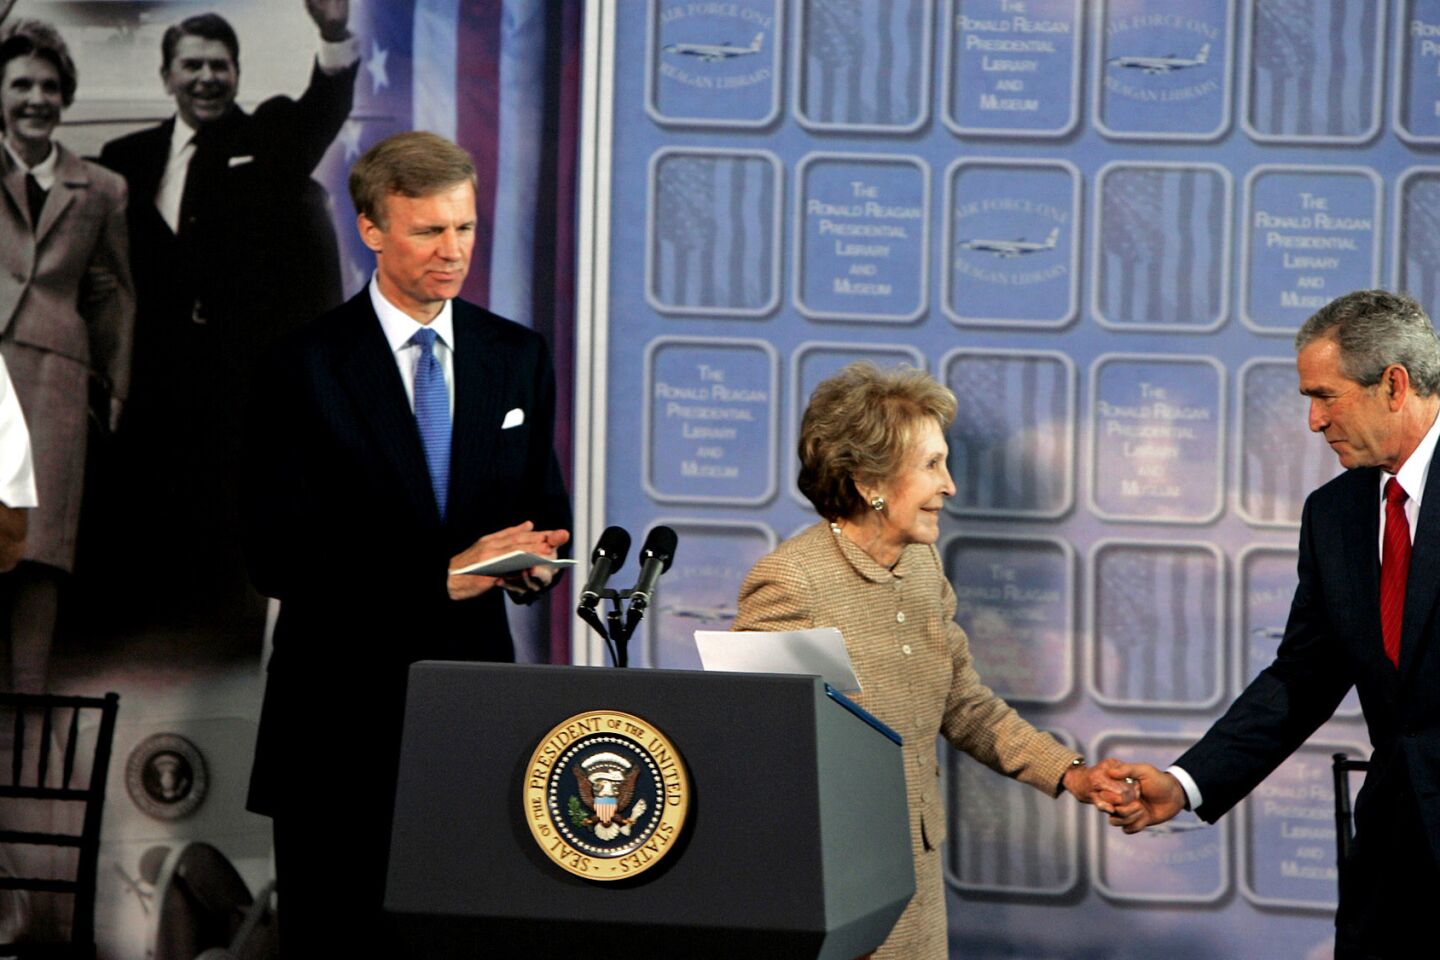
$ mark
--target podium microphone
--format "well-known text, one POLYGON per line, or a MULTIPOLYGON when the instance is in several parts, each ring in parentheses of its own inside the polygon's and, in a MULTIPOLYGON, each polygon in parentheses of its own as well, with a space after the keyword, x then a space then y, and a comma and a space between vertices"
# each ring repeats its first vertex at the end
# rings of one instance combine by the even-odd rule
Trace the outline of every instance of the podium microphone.
POLYGON ((593 610, 600 600, 606 583, 612 574, 623 565, 631 543, 630 533, 618 526, 610 526, 603 531, 591 555, 591 566, 581 596, 578 608, 580 612, 593 610))
POLYGON ((662 525, 651 530, 641 550, 640 559, 642 566, 640 577, 630 596, 630 613, 637 618, 644 611, 651 601, 661 575, 668 570, 672 562, 678 539, 673 529, 662 525))

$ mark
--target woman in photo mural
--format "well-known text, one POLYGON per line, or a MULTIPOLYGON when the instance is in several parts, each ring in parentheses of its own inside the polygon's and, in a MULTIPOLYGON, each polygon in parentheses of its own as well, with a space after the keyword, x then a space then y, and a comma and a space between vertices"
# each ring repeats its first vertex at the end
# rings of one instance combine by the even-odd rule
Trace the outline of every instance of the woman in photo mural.
MULTIPOLYGON (((0 634, 9 653, 0 658, 0 687, 34 693, 45 689, 61 588, 73 567, 84 479, 89 417, 95 416, 106 429, 115 429, 128 382, 134 315, 134 293, 129 269, 125 219, 126 185, 119 175, 79 158, 53 137, 63 110, 73 102, 78 77, 67 45, 53 25, 30 18, 0 24, 0 121, 3 125, 0 172, 4 196, 0 211, 0 347, 31 432, 39 505, 30 514, 26 551, 16 570, 0 578, 0 634)), ((0 3, 1 18, 10 4, 0 3)))

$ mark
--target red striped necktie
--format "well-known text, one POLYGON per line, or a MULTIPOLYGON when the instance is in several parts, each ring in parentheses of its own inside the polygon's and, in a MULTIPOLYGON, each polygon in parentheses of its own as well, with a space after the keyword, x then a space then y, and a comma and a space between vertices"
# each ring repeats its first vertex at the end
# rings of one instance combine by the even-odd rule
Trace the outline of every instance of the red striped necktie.
POLYGON ((1412 548, 1404 505, 1408 495, 1393 476, 1385 485, 1386 519, 1383 539, 1380 599, 1384 651, 1388 659, 1398 668, 1409 562, 1412 548))

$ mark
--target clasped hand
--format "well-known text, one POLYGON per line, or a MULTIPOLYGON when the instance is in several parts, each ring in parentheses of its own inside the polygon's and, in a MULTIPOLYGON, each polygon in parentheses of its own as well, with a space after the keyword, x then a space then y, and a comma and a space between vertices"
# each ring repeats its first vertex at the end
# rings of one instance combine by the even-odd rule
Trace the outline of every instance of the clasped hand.
POLYGON ((1133 782, 1138 794, 1129 802, 1118 802, 1111 805, 1109 823, 1122 828, 1125 833, 1134 834, 1148 827, 1169 821, 1185 808, 1187 800, 1185 789, 1174 775, 1146 763, 1114 764, 1105 771, 1107 776, 1125 782, 1133 782))
POLYGON ((1117 776, 1113 771, 1125 767, 1118 759, 1107 758, 1092 766, 1073 766, 1065 775, 1062 781, 1065 789, 1080 802, 1097 806, 1103 812, 1114 814, 1115 809, 1135 803, 1138 795, 1134 782, 1126 780, 1124 775, 1117 776))
MULTIPOLYGON (((483 536, 468 548, 451 559, 449 569, 457 569, 516 551, 525 551, 541 556, 554 558, 558 548, 568 542, 570 535, 566 530, 536 531, 532 521, 525 521, 520 524, 483 536)), ((538 566, 502 577, 492 577, 468 574, 454 574, 447 577, 447 588, 451 600, 466 600, 480 595, 497 586, 515 593, 524 593, 542 589, 549 584, 554 574, 554 567, 538 566)))

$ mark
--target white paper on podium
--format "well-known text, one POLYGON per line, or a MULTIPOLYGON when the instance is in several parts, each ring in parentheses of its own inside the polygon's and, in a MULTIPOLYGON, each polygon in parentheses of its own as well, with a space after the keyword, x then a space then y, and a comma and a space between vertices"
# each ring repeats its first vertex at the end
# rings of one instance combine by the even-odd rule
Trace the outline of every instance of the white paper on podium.
POLYGON ((839 628, 823 627, 805 630, 768 632, 714 631, 696 630, 694 636, 703 666, 709 671, 818 675, 837 690, 847 694, 859 692, 861 688, 839 628))

